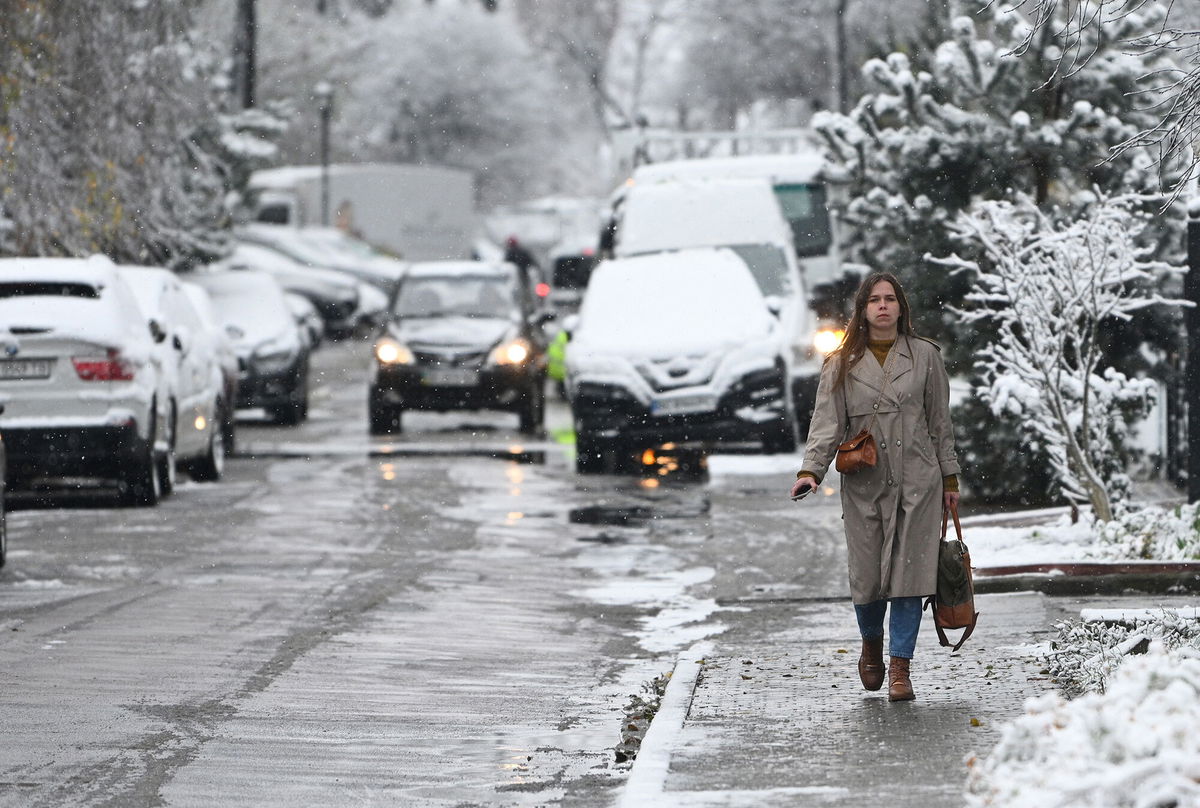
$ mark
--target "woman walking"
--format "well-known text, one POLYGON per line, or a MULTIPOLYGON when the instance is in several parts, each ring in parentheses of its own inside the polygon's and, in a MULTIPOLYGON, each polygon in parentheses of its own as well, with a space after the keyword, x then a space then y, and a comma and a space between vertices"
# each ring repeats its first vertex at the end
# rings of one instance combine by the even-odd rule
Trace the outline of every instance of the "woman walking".
POLYGON ((842 345, 829 356, 822 370, 802 466, 791 492, 796 498, 818 487, 840 444, 864 428, 871 432, 878 448, 876 465, 843 477, 841 495, 848 554, 850 588, 862 640, 858 671, 865 690, 880 690, 885 674, 883 655, 884 619, 890 605, 888 687, 890 702, 914 699, 909 672, 922 615, 922 599, 935 592, 939 537, 943 510, 957 507, 959 470, 949 413, 948 379, 937 344, 915 335, 909 304, 897 279, 889 273, 871 273, 856 292, 853 312, 842 345))

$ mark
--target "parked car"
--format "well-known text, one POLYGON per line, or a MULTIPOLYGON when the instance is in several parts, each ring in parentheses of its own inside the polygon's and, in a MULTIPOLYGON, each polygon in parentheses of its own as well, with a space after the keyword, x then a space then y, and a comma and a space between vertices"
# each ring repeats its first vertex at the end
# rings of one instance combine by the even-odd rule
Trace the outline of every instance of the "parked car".
POLYGON ((581 474, 614 469, 645 449, 671 442, 678 444, 760 443, 766 452, 794 451, 797 445, 796 416, 790 399, 788 369, 778 319, 774 316, 746 264, 730 249, 705 248, 606 261, 593 274, 567 354, 567 383, 576 434, 576 468, 581 474))
POLYGON ((598 262, 594 240, 560 243, 550 255, 551 270, 550 291, 548 297, 550 303, 561 317, 576 313, 581 302, 591 274, 598 262))
POLYGON ((236 246, 230 256, 213 265, 217 270, 251 270, 266 273, 274 277, 283 289, 302 295, 312 302, 323 318, 327 335, 337 338, 353 333, 364 316, 359 307, 359 282, 337 272, 310 268, 271 248, 242 242, 236 246))
MULTIPOLYGON (((7 508, 6 499, 6 455, 2 435, 0 433, 0 569, 6 564, 8 541, 6 515, 7 508)), ((0 403, 0 415, 3 415, 4 406, 0 403)))
POLYGON ((324 325, 319 313, 316 308, 308 298, 293 292, 285 292, 285 300, 311 351, 321 344, 324 332, 324 325))
POLYGON ((338 271, 377 288, 390 298, 408 263, 383 254, 366 242, 331 227, 294 227, 256 223, 251 223, 238 228, 235 235, 241 242, 271 248, 308 267, 338 271))
POLYGON ((160 268, 121 266, 117 271, 135 295, 155 342, 151 359, 160 366, 158 398, 166 402, 168 453, 161 473, 164 487, 169 490, 174 487, 177 463, 197 481, 219 480, 224 468, 226 449, 223 424, 233 403, 224 399, 224 385, 215 348, 205 334, 205 327, 177 275, 160 268))
POLYGON ((545 343, 541 328, 551 315, 537 307, 536 298, 511 264, 470 261, 446 261, 413 264, 398 287, 387 326, 375 344, 369 395, 369 424, 372 435, 399 431, 404 410, 500 409, 518 413, 520 431, 529 435, 540 430, 544 419, 546 364, 545 343))
POLYGON ((240 408, 263 408, 276 423, 294 425, 307 418, 310 351, 286 302, 283 290, 273 277, 265 273, 244 270, 195 273, 191 279, 208 292, 237 353, 240 371, 236 406, 240 408))
POLYGON ((0 339, 5 352, 0 362, 0 402, 6 407, 0 419, 7 455, 6 477, 11 487, 24 487, 55 478, 84 477, 109 479, 120 483, 123 500, 128 504, 155 505, 163 494, 162 471, 169 448, 165 404, 157 395, 161 385, 153 358, 154 339, 132 292, 109 259, 98 256, 86 259, 2 259, 0 265, 0 339))
POLYGON ((192 304, 203 326, 202 337, 207 340, 215 356, 221 374, 223 400, 228 405, 224 407, 222 424, 226 453, 231 454, 235 451, 236 433, 234 410, 238 399, 239 363, 233 344, 214 308, 209 293, 199 285, 184 281, 182 287, 192 304))

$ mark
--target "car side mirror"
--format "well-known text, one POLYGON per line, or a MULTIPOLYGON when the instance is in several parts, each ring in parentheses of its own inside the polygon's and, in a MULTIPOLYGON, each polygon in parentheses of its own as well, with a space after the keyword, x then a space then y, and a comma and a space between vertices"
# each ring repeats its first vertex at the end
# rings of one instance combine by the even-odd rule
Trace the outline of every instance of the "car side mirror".
POLYGON ((186 354, 190 348, 190 342, 191 340, 190 333, 186 327, 182 326, 177 328, 172 341, 174 348, 181 353, 186 354))
POLYGON ((148 322, 148 329, 155 343, 161 343, 165 340, 167 333, 157 319, 151 318, 148 322))
POLYGON ((783 308, 783 299, 777 295, 768 295, 765 300, 768 310, 774 315, 778 317, 781 313, 783 308))

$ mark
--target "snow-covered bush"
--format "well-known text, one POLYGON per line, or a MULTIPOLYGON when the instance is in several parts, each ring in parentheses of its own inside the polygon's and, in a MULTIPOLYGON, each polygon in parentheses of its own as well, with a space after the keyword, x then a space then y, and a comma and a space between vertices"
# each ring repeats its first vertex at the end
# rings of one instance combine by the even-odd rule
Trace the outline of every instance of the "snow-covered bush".
POLYGON ((1160 278, 1183 271, 1150 258, 1150 248, 1139 245, 1139 236, 1146 225, 1134 208, 1143 201, 1139 196, 1100 197, 1081 217, 1056 222, 1023 196, 1016 203, 987 201, 959 215, 949 228, 954 237, 981 260, 933 259, 938 263, 969 271, 974 286, 965 298, 964 322, 979 324, 988 341, 976 358, 981 381, 978 391, 997 417, 1010 416, 1019 422, 1026 444, 1047 454, 1062 492, 1073 503, 1089 501, 1098 520, 1113 519, 1113 502, 1129 491, 1126 447, 1128 418, 1143 413, 1155 388, 1152 380, 1131 378, 1107 365, 1101 331, 1112 323, 1130 319, 1133 313, 1151 306, 1181 303, 1155 293, 1160 278))
POLYGON ((179 265, 219 255, 227 246, 226 167, 219 154, 206 150, 196 132, 220 111, 212 87, 220 71, 220 56, 196 40, 192 24, 196 4, 182 0, 113 3, 106 0, 75 0, 71 3, 32 0, 5 4, 0 17, 0 206, 12 224, 6 251, 29 255, 84 255, 100 251, 119 261, 179 265))
POLYGON ((1004 728, 1001 740, 986 760, 971 760, 965 801, 972 808, 1028 808, 1032 806, 1087 806, 1091 808, 1177 808, 1200 805, 1200 691, 1200 654, 1188 647, 1171 651, 1154 642, 1147 654, 1126 659, 1109 678, 1105 693, 1090 693, 1068 702, 1053 694, 1028 701, 1025 714, 1004 728))
POLYGON ((1098 548, 1104 556, 1111 558, 1148 559, 1171 561, 1200 560, 1200 503, 1190 503, 1167 509, 1152 506, 1124 512, 1114 519, 1096 526, 1098 548))
POLYGON ((1112 674, 1129 656, 1139 643, 1152 641, 1169 651, 1186 648, 1200 655, 1200 622, 1173 611, 1164 610, 1119 622, 1089 621, 1063 621, 1057 624, 1058 634, 1045 657, 1046 667, 1064 695, 1070 698, 1085 693, 1104 693, 1112 674))

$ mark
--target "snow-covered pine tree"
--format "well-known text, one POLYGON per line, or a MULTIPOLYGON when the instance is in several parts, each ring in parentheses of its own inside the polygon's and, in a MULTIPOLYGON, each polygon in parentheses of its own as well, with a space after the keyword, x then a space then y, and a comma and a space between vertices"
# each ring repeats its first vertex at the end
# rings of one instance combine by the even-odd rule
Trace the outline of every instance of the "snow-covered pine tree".
MULTIPOLYGON (((952 373, 967 374, 989 336, 984 329, 965 326, 956 311, 970 287, 969 273, 949 273, 927 263, 925 255, 945 256, 960 248, 952 242, 949 223, 974 201, 1029 196, 1042 208, 1077 214, 1093 200, 1092 187, 1108 193, 1158 191, 1159 175, 1152 156, 1128 150, 1114 157, 1112 149, 1157 120, 1144 91, 1153 84, 1155 71, 1172 67, 1171 53, 1132 42, 1161 19, 1162 8, 1142 6, 1102 30, 1085 32, 1093 57, 1073 73, 1055 72, 1063 45, 1056 26, 1042 26, 1031 40, 1029 19, 1007 5, 963 0, 951 24, 952 36, 930 53, 896 54, 867 62, 862 71, 871 89, 849 115, 822 114, 813 122, 850 182, 848 201, 840 213, 847 228, 847 257, 855 262, 897 273, 914 299, 918 330, 943 344, 952 373), (1019 57, 1010 53, 1028 42, 1028 49, 1019 57)), ((1003 470, 992 449, 999 431, 1016 443, 1015 426, 974 417, 960 417, 960 448, 972 468, 973 494, 1000 500, 1014 493, 1002 481, 1006 470, 1029 480, 1044 480, 1048 459, 1038 451, 1003 460, 1003 470)), ((1174 314, 1148 310, 1113 328, 1105 360, 1127 374, 1150 369, 1146 356, 1162 357, 1176 336, 1174 314), (1160 350, 1142 350, 1147 342, 1160 350)), ((1174 206, 1160 214, 1142 235, 1162 259, 1175 260, 1182 254, 1183 211, 1174 206)), ((1146 202, 1155 211, 1162 203, 1146 202)))
POLYGON ((992 336, 977 358, 982 377, 979 392, 996 417, 1013 417, 1028 446, 1042 449, 1050 459, 1058 486, 1069 501, 1079 504, 1089 502, 1098 521, 1112 520, 1115 506, 1129 491, 1125 434, 1128 416, 1145 409, 1156 386, 1150 379, 1132 379, 1107 364, 1100 336, 1103 328, 1149 307, 1180 304, 1153 291, 1156 279, 1183 271, 1150 258, 1151 249, 1137 243, 1147 218, 1136 211, 1145 200, 1128 195, 1101 198, 1081 215, 1064 221, 1053 219, 1029 200, 979 202, 950 223, 950 235, 984 260, 935 259, 936 263, 968 270, 974 286, 965 298, 972 307, 963 314, 967 323, 985 322, 992 336))
MULTIPOLYGON (((1054 74, 1061 45, 1051 26, 1044 27, 1021 58, 1007 54, 1024 43, 1030 26, 1021 14, 993 3, 967 2, 978 13, 953 19, 953 37, 938 46, 935 53, 914 57, 899 53, 866 62, 862 72, 873 91, 863 96, 851 114, 821 113, 813 123, 850 179, 852 188, 842 218, 848 226, 847 255, 856 262, 897 272, 925 309, 922 328, 952 348, 965 340, 956 318, 942 304, 958 302, 967 289, 961 279, 931 271, 923 256, 949 253, 947 223, 976 199, 1012 199, 1017 192, 1031 195, 1039 205, 1078 209, 1094 186, 1106 192, 1154 192, 1159 186, 1151 157, 1131 151, 1109 161, 1113 148, 1156 120, 1144 96, 1130 95, 1151 85, 1154 71, 1171 66, 1168 53, 1131 44, 1130 39, 1153 26, 1162 13, 1155 6, 1139 9, 1094 36, 1092 59, 1073 75, 1054 74)), ((1152 235, 1167 254, 1180 252, 1183 214, 1173 208, 1164 214, 1152 235)), ((966 353, 951 351, 951 359, 968 360, 976 345, 966 339, 966 353)))

